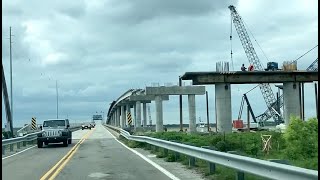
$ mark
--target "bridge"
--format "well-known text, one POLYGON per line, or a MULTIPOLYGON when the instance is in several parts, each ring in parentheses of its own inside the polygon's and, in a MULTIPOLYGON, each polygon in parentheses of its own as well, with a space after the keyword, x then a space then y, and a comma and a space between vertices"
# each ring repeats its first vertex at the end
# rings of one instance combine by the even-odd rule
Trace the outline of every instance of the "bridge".
POLYGON ((164 132, 164 127, 162 101, 170 101, 170 96, 183 95, 188 95, 189 123, 189 133, 196 133, 196 110, 195 98, 205 94, 205 87, 197 84, 215 84, 217 106, 221 106, 216 112, 219 132, 230 133, 232 128, 226 124, 231 124, 231 112, 228 108, 231 103, 230 84, 242 81, 251 81, 248 83, 257 83, 268 81, 283 82, 285 98, 284 103, 285 107, 285 114, 294 115, 299 115, 298 107, 289 106, 296 100, 297 92, 294 83, 318 81, 318 72, 290 72, 277 74, 253 72, 247 79, 248 73, 236 72, 228 74, 208 72, 204 73, 194 72, 186 72, 181 78, 187 80, 192 80, 194 85, 186 86, 170 86, 148 87, 144 89, 130 89, 121 94, 118 98, 111 102, 105 119, 92 130, 78 130, 80 126, 73 126, 73 143, 67 147, 63 147, 62 144, 50 144, 41 149, 35 146, 37 132, 21 137, 2 141, 2 161, 3 179, 134 179, 205 179, 202 175, 191 170, 186 170, 186 167, 180 164, 167 162, 158 158, 150 152, 142 149, 133 149, 118 140, 120 136, 128 140, 146 143, 153 147, 163 149, 166 154, 170 151, 189 157, 189 166, 194 166, 195 159, 200 159, 209 162, 210 173, 214 173, 216 164, 228 167, 236 170, 235 176, 240 179, 244 179, 246 173, 273 179, 318 179, 318 171, 301 168, 279 163, 247 157, 189 145, 142 136, 133 135, 126 131, 130 127, 136 132, 147 128, 147 104, 155 100, 156 118, 156 132, 164 132), (128 115, 134 108, 132 118, 128 115), (254 80, 255 75, 258 80, 254 80))

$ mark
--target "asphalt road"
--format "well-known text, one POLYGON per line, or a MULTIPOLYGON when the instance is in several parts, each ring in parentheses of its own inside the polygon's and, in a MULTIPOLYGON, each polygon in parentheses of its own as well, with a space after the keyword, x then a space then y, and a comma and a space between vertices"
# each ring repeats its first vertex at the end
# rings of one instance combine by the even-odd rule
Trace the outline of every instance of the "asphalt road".
POLYGON ((72 143, 67 147, 63 147, 62 143, 58 144, 49 144, 48 146, 44 146, 44 148, 40 148, 35 147, 28 150, 19 154, 13 156, 2 160, 2 179, 7 180, 15 180, 15 179, 19 180, 23 179, 34 180, 39 179, 65 155, 66 155, 69 150, 81 139, 88 130, 79 130, 72 133, 73 140, 72 143))
POLYGON ((176 180, 183 179, 202 179, 200 175, 193 171, 187 169, 181 165, 172 163, 165 162, 146 151, 138 148, 134 150, 125 146, 121 143, 103 126, 98 122, 95 129, 89 130, 79 130, 73 133, 73 143, 67 147, 63 147, 62 144, 50 144, 41 148, 35 147, 2 160, 2 178, 6 180, 21 179, 35 180, 38 179, 44 180, 48 179, 67 180, 78 180, 109 179, 152 180, 161 180, 172 179, 176 180))
POLYGON ((58 180, 77 179, 81 180, 92 179, 114 179, 147 180, 165 180, 170 178, 162 172, 125 147, 115 140, 113 136, 100 124, 97 125, 92 134, 82 143, 77 151, 71 159, 61 171, 56 178, 58 180))

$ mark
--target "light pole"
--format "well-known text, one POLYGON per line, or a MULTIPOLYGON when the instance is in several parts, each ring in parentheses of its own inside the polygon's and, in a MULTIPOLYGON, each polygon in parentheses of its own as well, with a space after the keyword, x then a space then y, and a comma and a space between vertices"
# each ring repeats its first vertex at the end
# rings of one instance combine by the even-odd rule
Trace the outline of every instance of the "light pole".
POLYGON ((7 126, 10 126, 11 134, 12 132, 12 138, 13 136, 13 121, 12 123, 13 119, 13 95, 12 90, 13 92, 12 87, 12 42, 11 35, 12 37, 11 30, 11 25, 10 28, 10 81, 11 85, 10 83, 11 89, 10 87, 11 93, 11 120, 9 125, 7 126))
POLYGON ((56 104, 57 102, 56 107, 56 112, 57 110, 56 114, 57 113, 56 115, 58 120, 58 90, 57 79, 56 81, 56 104))
MULTIPOLYGON (((180 112, 179 110, 180 114, 180 132, 183 132, 183 124, 182 109, 182 95, 179 95, 179 108, 180 112)), ((182 84, 182 80, 180 75, 179 77, 179 85, 181 88, 182 84)))

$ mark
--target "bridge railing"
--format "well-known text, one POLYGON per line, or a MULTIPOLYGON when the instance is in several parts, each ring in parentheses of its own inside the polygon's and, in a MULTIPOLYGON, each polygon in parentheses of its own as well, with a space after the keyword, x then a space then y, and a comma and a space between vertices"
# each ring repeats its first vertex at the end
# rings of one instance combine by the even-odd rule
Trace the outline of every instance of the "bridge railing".
MULTIPOLYGON (((38 135, 38 134, 42 133, 42 131, 38 131, 40 132, 31 133, 21 137, 12 138, 8 139, 3 139, 2 142, 2 155, 6 155, 5 154, 6 149, 9 145, 9 149, 11 153, 16 147, 17 150, 21 149, 21 146, 25 147, 25 145, 26 147, 28 142, 28 144, 32 144, 36 143, 36 142, 38 135)), ((81 125, 76 125, 78 126, 74 126, 70 127, 70 130, 73 132, 78 130, 81 129, 81 125)))
POLYGON ((307 169, 279 163, 242 156, 203 148, 164 140, 143 136, 138 136, 130 135, 130 133, 120 128, 115 127, 107 125, 104 125, 115 130, 119 132, 125 138, 129 140, 147 143, 154 146, 159 147, 186 155, 190 157, 195 158, 201 159, 214 164, 217 164, 235 169, 240 172, 244 172, 252 174, 270 179, 279 179, 302 180, 312 180, 318 179, 318 171, 307 169))

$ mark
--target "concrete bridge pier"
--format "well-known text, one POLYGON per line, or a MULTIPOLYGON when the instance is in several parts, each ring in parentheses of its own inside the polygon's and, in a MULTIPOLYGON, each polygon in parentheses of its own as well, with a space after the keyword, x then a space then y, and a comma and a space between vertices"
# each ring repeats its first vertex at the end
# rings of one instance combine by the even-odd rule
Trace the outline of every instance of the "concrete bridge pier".
POLYGON ((141 127, 141 101, 136 101, 135 108, 136 106, 136 114, 135 112, 136 116, 136 121, 135 130, 137 127, 141 127))
POLYGON ((134 110, 133 115, 133 124, 135 128, 137 124, 136 120, 137 122, 136 113, 136 104, 134 104, 133 107, 134 110))
POLYGON ((217 131, 220 132, 231 133, 232 131, 232 117, 231 98, 231 88, 230 83, 216 83, 215 86, 215 93, 216 107, 216 111, 217 131))
POLYGON ((146 127, 147 125, 147 111, 146 107, 147 103, 143 103, 143 124, 142 122, 143 127, 146 127))
POLYGON ((114 123, 114 113, 112 113, 111 122, 112 127, 114 123))
POLYGON ((123 128, 125 127, 126 115, 125 110, 125 106, 123 105, 121 105, 121 114, 120 127, 123 128))
POLYGON ((188 95, 189 109, 189 129, 190 133, 192 133, 196 132, 196 122, 195 101, 195 95, 204 95, 205 93, 205 86, 182 86, 184 87, 177 86, 167 87, 161 86, 163 87, 146 87, 146 94, 149 95, 155 95, 156 97, 156 114, 157 112, 156 119, 156 131, 158 132, 163 131, 163 120, 162 103, 160 95, 188 95))
POLYGON ((190 94, 188 95, 188 99, 189 115, 189 129, 190 133, 192 133, 196 132, 196 115, 195 100, 195 96, 194 94, 190 94))
POLYGON ((155 98, 156 114, 156 132, 162 132, 163 130, 163 106, 162 102, 161 95, 156 95, 155 98))
POLYGON ((130 105, 131 104, 127 104, 126 107, 126 125, 129 127, 128 119, 127 115, 130 111, 131 114, 130 105))
POLYGON ((296 116, 300 117, 300 110, 299 91, 299 86, 298 82, 285 82, 283 84, 284 110, 284 117, 285 125, 289 125, 291 116, 296 116))
POLYGON ((116 110, 116 126, 119 127, 120 127, 120 108, 119 106, 116 110))

